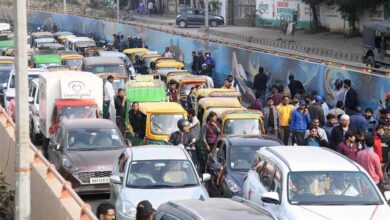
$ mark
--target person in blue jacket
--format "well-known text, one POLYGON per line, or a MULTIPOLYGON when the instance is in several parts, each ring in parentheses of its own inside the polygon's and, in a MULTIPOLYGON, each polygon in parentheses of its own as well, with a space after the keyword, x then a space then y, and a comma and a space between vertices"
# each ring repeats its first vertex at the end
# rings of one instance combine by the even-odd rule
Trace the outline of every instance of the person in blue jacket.
POLYGON ((305 133, 311 121, 310 115, 306 107, 306 104, 304 100, 300 100, 299 103, 299 107, 292 112, 292 115, 290 121, 290 130, 292 134, 292 138, 293 144, 304 145, 304 139, 305 133))

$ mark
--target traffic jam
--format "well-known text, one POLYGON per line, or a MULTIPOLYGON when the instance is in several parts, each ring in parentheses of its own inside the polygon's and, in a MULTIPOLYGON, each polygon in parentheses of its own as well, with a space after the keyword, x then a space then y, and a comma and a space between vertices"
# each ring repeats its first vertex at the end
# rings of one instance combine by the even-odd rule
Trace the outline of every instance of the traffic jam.
MULTIPOLYGON (((361 165, 329 147, 300 146, 293 144, 285 145, 278 135, 266 133, 264 126, 264 112, 249 107, 241 97, 242 92, 228 76, 223 87, 216 87, 211 76, 186 69, 186 65, 172 54, 168 48, 164 51, 155 51, 147 47, 136 38, 121 50, 116 49, 111 42, 103 42, 92 35, 80 36, 68 31, 49 32, 42 27, 28 33, 29 122, 31 143, 40 147, 43 154, 72 186, 79 195, 109 195, 109 201, 115 209, 115 215, 112 219, 140 219, 137 214, 139 202, 147 200, 153 211, 153 219, 295 219, 390 219, 390 191, 379 189, 378 184, 361 165)), ((16 74, 14 66, 14 35, 9 24, 2 23, 0 33, 0 103, 11 117, 15 120, 15 88, 16 74)))

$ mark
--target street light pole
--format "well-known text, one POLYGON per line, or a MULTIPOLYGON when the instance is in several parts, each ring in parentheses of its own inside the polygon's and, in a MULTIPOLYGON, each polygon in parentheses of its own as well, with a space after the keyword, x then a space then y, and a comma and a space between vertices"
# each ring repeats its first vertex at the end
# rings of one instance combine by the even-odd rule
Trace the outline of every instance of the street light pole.
POLYGON ((29 220, 31 211, 30 198, 30 169, 28 149, 29 149, 29 126, 26 122, 29 120, 28 107, 28 98, 27 55, 27 9, 25 0, 14 0, 14 15, 15 35, 16 43, 15 48, 16 54, 15 58, 16 84, 16 129, 15 134, 16 138, 15 161, 16 185, 15 208, 15 219, 24 220, 29 220))
POLYGON ((67 12, 67 5, 66 0, 63 0, 64 10, 65 15, 67 12))
POLYGON ((205 52, 209 52, 209 0, 204 0, 205 8, 205 52))
POLYGON ((117 9, 117 19, 119 23, 120 17, 120 0, 116 0, 117 4, 116 3, 117 9))

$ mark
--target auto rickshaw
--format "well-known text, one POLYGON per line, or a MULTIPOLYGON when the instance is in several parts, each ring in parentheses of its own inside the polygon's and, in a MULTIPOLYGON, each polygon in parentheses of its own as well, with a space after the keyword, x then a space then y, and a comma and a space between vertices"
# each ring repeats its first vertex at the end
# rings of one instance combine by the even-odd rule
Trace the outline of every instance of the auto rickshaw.
POLYGON ((68 71, 72 71, 68 66, 62 65, 58 65, 60 66, 47 66, 46 68, 48 72, 55 72, 62 71, 60 72, 68 71))
POLYGON ((59 38, 63 36, 75 35, 71 32, 65 31, 61 31, 53 33, 54 38, 58 41, 59 41, 59 38))
POLYGON ((221 126, 221 135, 224 136, 252 135, 257 135, 264 134, 264 130, 263 115, 260 111, 253 110, 249 110, 245 108, 209 108, 204 114, 202 119, 203 123, 206 123, 208 117, 211 111, 215 112, 218 116, 218 120, 221 126))
POLYGON ((86 57, 83 59, 83 63, 82 70, 85 71, 91 72, 97 74, 105 73, 116 74, 126 75, 128 78, 128 74, 124 63, 121 59, 116 57, 110 57, 112 58, 108 59, 105 57, 86 57))
POLYGON ((152 72, 150 69, 151 69, 151 62, 155 59, 161 57, 161 55, 156 52, 157 53, 151 53, 155 51, 150 51, 141 56, 140 61, 141 61, 140 64, 141 64, 140 71, 138 71, 142 74, 146 74, 152 72))
POLYGON ((176 61, 172 62, 160 62, 156 64, 153 73, 155 74, 164 75, 169 72, 180 70, 184 70, 185 68, 184 64, 181 62, 176 61))
POLYGON ((132 63, 135 61, 135 55, 140 54, 142 54, 150 51, 149 49, 145 48, 132 48, 130 49, 126 49, 122 52, 125 53, 127 55, 132 63))
POLYGON ((143 114, 145 119, 145 137, 142 143, 137 143, 134 145, 145 144, 165 144, 168 142, 170 135, 174 132, 178 130, 177 121, 183 118, 187 118, 187 113, 178 103, 166 102, 147 102, 139 104, 140 110, 143 114))
POLYGON ((191 73, 186 70, 175 70, 171 71, 161 71, 160 74, 155 74, 158 75, 159 75, 161 79, 164 83, 168 84, 168 78, 169 76, 182 75, 192 75, 192 73, 191 73))
POLYGON ((242 106, 238 99, 234 98, 220 97, 207 97, 200 100, 199 101, 195 107, 195 111, 199 120, 202 120, 205 112, 206 111, 211 108, 242 108, 242 106))
POLYGON ((239 101, 240 99, 240 94, 236 91, 230 89, 216 88, 207 88, 205 89, 201 89, 197 91, 196 102, 197 104, 202 98, 209 97, 233 97, 238 99, 239 101))
POLYGON ((60 53, 62 65, 65 65, 69 67, 70 69, 75 70, 81 70, 82 65, 83 61, 82 63, 84 57, 82 55, 74 53, 60 53))
POLYGON ((14 64, 14 57, 6 56, 0 56, 0 65, 5 64, 3 65, 14 64))
POLYGON ((14 40, 2 40, 4 41, 0 41, 0 52, 3 53, 3 51, 4 51, 9 48, 13 48, 15 44, 14 40))
POLYGON ((61 65, 61 57, 57 54, 35 54, 37 55, 33 55, 31 65, 34 68, 45 68, 49 66, 57 66, 61 65))
POLYGON ((75 38, 78 37, 72 34, 70 35, 63 35, 58 37, 58 42, 61 44, 65 44, 65 42, 72 38, 75 38))

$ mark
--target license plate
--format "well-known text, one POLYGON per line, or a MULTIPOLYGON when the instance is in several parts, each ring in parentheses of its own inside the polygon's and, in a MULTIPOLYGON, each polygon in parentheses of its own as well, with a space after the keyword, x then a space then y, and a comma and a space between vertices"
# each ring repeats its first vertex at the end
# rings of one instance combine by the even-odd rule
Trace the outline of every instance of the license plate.
POLYGON ((109 183, 109 177, 103 177, 99 178, 90 178, 90 184, 102 184, 109 183))

